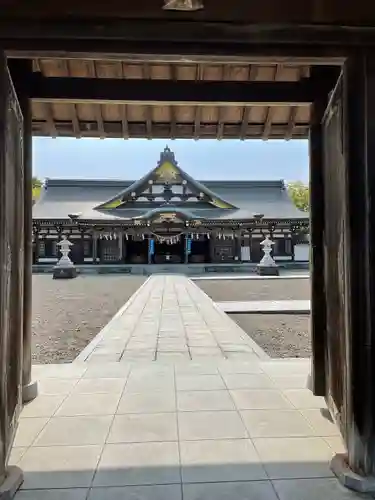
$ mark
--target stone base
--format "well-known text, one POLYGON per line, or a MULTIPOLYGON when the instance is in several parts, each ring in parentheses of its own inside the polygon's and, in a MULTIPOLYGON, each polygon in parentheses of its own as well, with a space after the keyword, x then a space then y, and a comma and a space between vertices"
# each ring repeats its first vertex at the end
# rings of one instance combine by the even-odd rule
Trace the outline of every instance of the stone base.
POLYGON ((14 466, 7 468, 7 473, 6 477, 4 481, 0 486, 0 500, 9 500, 13 499, 17 491, 21 485, 23 481, 23 475, 22 471, 19 467, 14 466))
POLYGON ((38 393, 38 384, 36 380, 32 381, 28 384, 23 386, 22 389, 22 401, 24 404, 29 402, 33 400, 37 397, 38 393))
POLYGON ((310 390, 311 391, 313 391, 313 389, 312 376, 310 372, 307 377, 307 383, 306 388, 310 390))
POLYGON ((262 276, 278 276, 279 274, 279 270, 278 266, 264 266, 258 265, 257 268, 257 273, 262 276))
POLYGON ((76 268, 72 266, 70 267, 63 267, 55 266, 53 269, 53 279, 69 279, 76 278, 77 276, 77 272, 76 268))
POLYGON ((331 469, 341 484, 347 488, 355 491, 361 493, 368 493, 372 494, 375 493, 375 477, 364 477, 357 474, 352 471, 349 467, 347 461, 347 456, 344 454, 336 454, 333 458, 331 462, 331 469))

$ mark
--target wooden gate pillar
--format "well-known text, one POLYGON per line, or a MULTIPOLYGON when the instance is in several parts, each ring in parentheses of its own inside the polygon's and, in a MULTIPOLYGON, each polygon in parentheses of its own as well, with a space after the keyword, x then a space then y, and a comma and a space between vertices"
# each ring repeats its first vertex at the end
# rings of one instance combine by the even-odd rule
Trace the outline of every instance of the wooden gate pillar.
MULTIPOLYGON (((315 395, 325 396, 326 388, 325 348, 326 328, 326 309, 324 267, 324 224, 325 216, 324 193, 324 175, 322 119, 327 105, 328 96, 323 94, 311 104, 311 119, 309 139, 310 200, 310 227, 311 249, 310 261, 311 285, 311 305, 310 328, 313 354, 312 375, 312 389, 315 395)), ((319 81, 319 76, 324 77, 325 66, 312 68, 311 77, 319 81)), ((294 259, 294 244, 293 246, 293 261, 294 259)))
POLYGON ((11 499, 22 481, 22 472, 17 468, 7 468, 8 460, 16 430, 21 406, 22 364, 24 256, 24 186, 23 149, 23 122, 22 115, 9 74, 5 54, 0 50, 0 424, 0 498, 11 499))
POLYGON ((38 392, 37 382, 32 380, 32 355, 31 350, 32 328, 32 263, 33 259, 32 226, 32 126, 31 101, 28 96, 28 83, 32 74, 32 60, 27 60, 18 59, 9 61, 9 69, 23 116, 23 150, 24 172, 24 269, 23 296, 24 303, 23 308, 23 355, 22 396, 23 402, 28 402, 35 398, 38 392))
POLYGON ((342 407, 338 409, 340 416, 340 425, 347 448, 347 457, 335 457, 332 463, 332 468, 341 481, 348 486, 361 491, 375 491, 375 52, 359 50, 349 57, 344 67, 343 90, 343 149, 345 157, 345 218, 341 233, 341 259, 344 272, 343 281, 345 285, 342 297, 345 313, 345 318, 337 351, 340 360, 341 372, 335 376, 341 378, 343 387, 342 407))

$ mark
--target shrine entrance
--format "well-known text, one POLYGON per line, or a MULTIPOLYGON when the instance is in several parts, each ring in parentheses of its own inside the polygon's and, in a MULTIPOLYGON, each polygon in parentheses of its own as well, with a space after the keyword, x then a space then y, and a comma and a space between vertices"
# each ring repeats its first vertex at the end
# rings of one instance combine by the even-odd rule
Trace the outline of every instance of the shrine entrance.
POLYGON ((193 263, 198 264, 211 262, 211 253, 210 240, 208 235, 203 234, 199 234, 193 239, 189 240, 188 246, 189 254, 188 259, 189 263, 193 263))
POLYGON ((155 242, 154 251, 152 262, 155 264, 181 264, 185 262, 185 249, 186 245, 185 240, 185 236, 181 235, 175 236, 161 235, 154 239, 155 242))
MULTIPOLYGON (((360 476, 375 478, 375 314, 375 255, 373 248, 375 229, 375 54, 375 14, 371 2, 339 2, 331 0, 312 0, 305 2, 271 0, 255 3, 241 0, 237 9, 224 2, 189 2, 166 2, 167 12, 161 8, 162 2, 112 2, 102 8, 85 0, 59 4, 10 0, 2 10, 0 37, 1 53, 0 78, 0 191, 0 352, 2 361, 0 367, 0 481, 6 476, 6 467, 21 403, 19 389, 22 384, 23 400, 32 399, 31 360, 32 164, 31 137, 35 135, 55 137, 142 138, 292 139, 309 137, 310 150, 311 250, 311 332, 313 344, 313 392, 326 398, 341 430, 348 453, 344 463, 360 476)), ((202 212, 211 204, 219 214, 232 208, 201 190, 191 192, 188 180, 179 197, 198 197, 202 212)), ((154 256, 175 255, 178 260, 187 253, 183 237, 179 242, 154 248, 154 256)), ((150 186, 142 195, 146 200, 160 197, 150 186)), ((229 252, 233 259, 241 253, 240 244, 229 252)), ((125 201, 129 206, 138 195, 134 190, 125 201)), ((253 214, 261 223, 264 213, 253 214)))

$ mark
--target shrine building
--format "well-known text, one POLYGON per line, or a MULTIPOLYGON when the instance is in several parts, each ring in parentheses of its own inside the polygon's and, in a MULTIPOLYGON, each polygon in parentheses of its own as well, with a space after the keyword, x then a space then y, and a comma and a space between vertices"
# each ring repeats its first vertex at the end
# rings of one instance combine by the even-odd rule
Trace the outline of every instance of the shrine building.
POLYGON ((60 255, 56 244, 65 234, 72 243, 71 258, 75 264, 97 264, 123 266, 130 272, 135 272, 137 265, 165 264, 228 265, 236 266, 259 263, 263 255, 260 244, 267 234, 273 241, 273 258, 280 263, 308 261, 309 247, 307 239, 308 227, 308 214, 297 209, 292 202, 283 181, 196 181, 178 165, 173 152, 166 146, 155 167, 138 181, 50 179, 46 180, 41 196, 33 208, 34 266, 54 265, 60 255))

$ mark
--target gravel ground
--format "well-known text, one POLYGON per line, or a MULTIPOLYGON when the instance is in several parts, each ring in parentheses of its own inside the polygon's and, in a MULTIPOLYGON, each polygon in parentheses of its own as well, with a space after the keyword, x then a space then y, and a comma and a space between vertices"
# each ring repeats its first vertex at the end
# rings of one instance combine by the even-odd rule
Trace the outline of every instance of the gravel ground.
MULTIPOLYGON (((229 316, 269 355, 274 358, 293 357, 311 357, 311 342, 309 330, 309 316, 289 314, 280 315, 256 314, 230 314, 229 316)), ((310 298, 310 285, 308 279, 283 279, 279 280, 227 280, 197 281, 196 284, 215 301, 286 300, 304 300, 310 298)))
POLYGON ((309 315, 299 315, 257 314, 230 314, 231 319, 235 321, 267 354, 273 358, 295 357, 311 357, 311 341, 309 329, 309 315))
POLYGON ((262 300, 305 300, 310 298, 310 288, 309 279, 267 279, 263 280, 257 279, 252 280, 208 280, 196 281, 197 285, 216 302, 225 301, 239 301, 262 300))
MULTIPOLYGON (((109 275, 81 276, 74 280, 53 280, 51 275, 33 275, 33 329, 32 350, 34 363, 48 363, 69 362, 73 360, 138 288, 146 280, 143 276, 113 276, 109 275)), ((309 328, 308 330, 309 317, 302 315, 265 315, 235 314, 230 316, 272 357, 306 357, 311 355, 309 328)), ((215 301, 238 300, 236 301, 257 300, 309 299, 309 279, 300 279, 282 280, 221 280, 197 281, 197 285, 215 301)))
POLYGON ((146 279, 141 276, 80 276, 73 280, 53 280, 51 275, 33 275, 33 291, 32 354, 34 363, 50 363, 69 362, 73 360, 139 287, 146 279))

